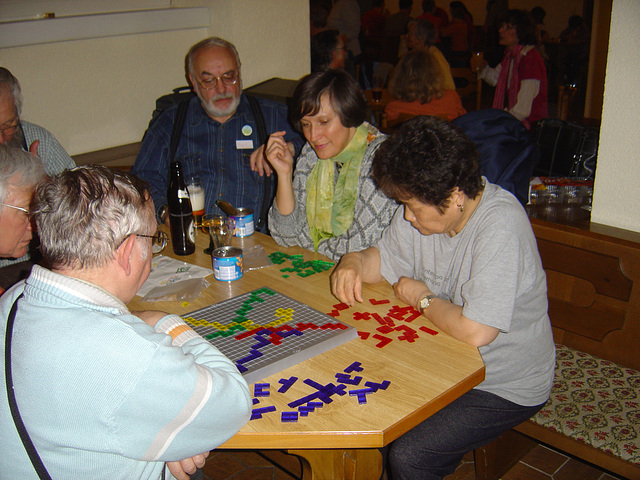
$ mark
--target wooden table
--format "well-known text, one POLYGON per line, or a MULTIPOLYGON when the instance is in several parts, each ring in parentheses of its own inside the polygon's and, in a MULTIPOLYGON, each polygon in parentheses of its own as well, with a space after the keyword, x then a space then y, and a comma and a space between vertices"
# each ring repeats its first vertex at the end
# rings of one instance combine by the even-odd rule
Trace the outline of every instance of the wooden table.
MULTIPOLYGON (((364 378, 376 382, 391 381, 389 387, 367 396, 367 404, 359 404, 354 397, 333 395, 334 401, 293 423, 281 423, 280 412, 291 410, 287 403, 312 393, 309 386, 298 380, 286 394, 273 395, 261 401, 260 406, 275 405, 277 411, 250 422, 219 449, 281 449, 303 458, 303 478, 311 480, 359 479, 364 480, 379 479, 382 469, 382 458, 378 449, 388 444, 484 380, 484 366, 477 348, 462 343, 443 333, 432 335, 420 331, 420 337, 413 343, 397 340, 397 335, 389 334, 394 340, 382 348, 377 348, 375 340, 355 339, 261 381, 271 384, 271 391, 276 393, 279 379, 295 376, 301 380, 309 378, 325 385, 336 380, 334 376, 356 361, 362 363, 364 378)), ((218 282, 211 276, 206 278, 213 284, 203 292, 203 296, 184 306, 177 302, 144 303, 136 296, 129 306, 133 309, 156 309, 181 314, 266 286, 328 314, 339 301, 330 293, 328 271, 303 278, 295 275, 285 278, 280 270, 291 263, 246 272, 241 279, 231 282, 218 282)), ((380 325, 374 320, 353 320, 353 311, 387 314, 390 306, 403 304, 394 298, 391 286, 386 283, 364 286, 364 303, 343 311, 337 319, 373 336, 380 325), (389 304, 372 305, 372 300, 390 299, 389 304)), ((285 248, 278 246, 270 237, 257 233, 244 239, 234 238, 234 245, 247 247, 261 243, 268 254, 277 251, 293 254, 303 254, 305 260, 327 259, 321 255, 297 247, 285 248)), ((210 257, 202 252, 209 240, 198 231, 196 253, 179 259, 193 264, 210 265, 210 257)), ((421 325, 437 330, 426 318, 420 317, 410 324, 417 331, 421 325)), ((170 245, 163 254, 173 256, 170 245)))

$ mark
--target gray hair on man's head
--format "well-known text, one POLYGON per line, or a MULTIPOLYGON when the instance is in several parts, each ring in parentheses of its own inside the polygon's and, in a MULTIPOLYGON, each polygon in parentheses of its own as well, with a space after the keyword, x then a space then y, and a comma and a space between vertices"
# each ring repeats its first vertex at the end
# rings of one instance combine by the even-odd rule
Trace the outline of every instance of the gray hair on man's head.
MULTIPOLYGON (((3 203, 6 199, 9 187, 15 188, 34 187, 45 176, 45 172, 41 160, 37 157, 17 147, 0 144, 0 203, 3 203)), ((0 205, 0 211, 4 208, 0 205)))
POLYGON ((116 251, 126 238, 134 234, 153 234, 149 227, 156 224, 154 210, 147 184, 134 175, 97 165, 90 165, 67 170, 39 185, 36 191, 34 206, 34 214, 40 239, 43 257, 55 268, 82 269, 103 267, 113 258, 116 251))
POLYGON ((0 89, 4 86, 9 90, 13 98, 14 105, 17 116, 20 118, 23 99, 20 85, 18 81, 8 69, 4 67, 0 67, 0 89))
POLYGON ((209 37, 192 46, 187 53, 185 60, 185 67, 187 75, 193 74, 193 58, 198 50, 205 48, 218 47, 228 48, 234 55, 238 68, 241 66, 239 55, 235 46, 231 43, 219 37, 209 37))

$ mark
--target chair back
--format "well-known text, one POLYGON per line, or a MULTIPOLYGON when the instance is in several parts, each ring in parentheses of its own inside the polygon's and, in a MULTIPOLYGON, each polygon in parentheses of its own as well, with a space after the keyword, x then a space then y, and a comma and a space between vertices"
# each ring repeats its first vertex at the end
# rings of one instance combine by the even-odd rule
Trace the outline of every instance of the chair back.
POLYGON ((476 95, 476 110, 480 110, 481 106, 482 79, 478 77, 476 73, 469 68, 454 67, 450 68, 453 79, 456 86, 456 91, 461 98, 474 94, 476 95))

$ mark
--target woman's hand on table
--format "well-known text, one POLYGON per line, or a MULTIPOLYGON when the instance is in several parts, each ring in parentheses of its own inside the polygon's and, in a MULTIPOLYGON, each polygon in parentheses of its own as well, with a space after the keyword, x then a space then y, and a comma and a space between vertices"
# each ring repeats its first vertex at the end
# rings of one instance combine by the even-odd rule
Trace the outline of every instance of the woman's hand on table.
POLYGON ((398 280, 393 286, 394 292, 397 298, 407 304, 417 307, 418 303, 424 296, 433 294, 431 292, 424 282, 408 277, 402 276, 398 280))
POLYGON ((197 468, 202 468, 210 452, 208 451, 180 461, 168 462, 166 463, 169 470, 176 479, 181 480, 189 480, 192 474, 196 473, 197 468))
POLYGON ((344 303, 353 306, 356 301, 363 302, 362 293, 362 261, 360 252, 353 252, 344 255, 333 271, 330 276, 331 289, 334 296, 344 303))
POLYGON ((362 291, 362 287, 363 283, 376 283, 384 280, 380 272, 380 254, 376 247, 371 247, 359 252, 351 252, 342 256, 339 263, 330 275, 331 290, 334 296, 347 305, 352 306, 357 302, 363 302, 362 291))

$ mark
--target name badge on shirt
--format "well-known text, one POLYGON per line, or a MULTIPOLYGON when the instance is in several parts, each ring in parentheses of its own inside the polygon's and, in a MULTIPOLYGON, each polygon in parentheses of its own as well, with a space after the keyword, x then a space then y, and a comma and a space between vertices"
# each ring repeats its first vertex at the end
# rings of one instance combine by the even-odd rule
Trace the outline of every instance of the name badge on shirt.
POLYGON ((250 139, 248 140, 236 140, 236 149, 254 149, 253 142, 254 141, 250 139))

